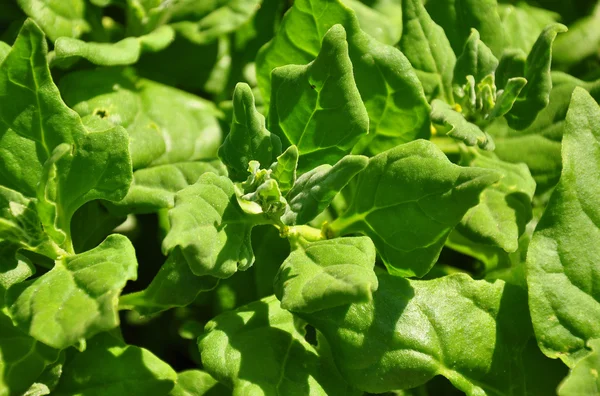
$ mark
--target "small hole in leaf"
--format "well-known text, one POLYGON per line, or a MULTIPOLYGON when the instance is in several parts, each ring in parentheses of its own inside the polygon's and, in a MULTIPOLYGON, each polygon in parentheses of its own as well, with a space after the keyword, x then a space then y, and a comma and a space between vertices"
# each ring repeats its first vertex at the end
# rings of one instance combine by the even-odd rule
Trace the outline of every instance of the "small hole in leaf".
POLYGON ((307 342, 312 345, 317 346, 318 342, 317 341, 317 337, 316 330, 313 326, 309 325, 306 325, 305 329, 306 333, 304 337, 307 342))
POLYGON ((107 111, 103 109, 96 109, 93 114, 101 118, 105 118, 108 117, 108 111, 107 111))
POLYGON ((311 89, 315 90, 314 89, 317 87, 315 85, 311 84, 310 85, 311 89))

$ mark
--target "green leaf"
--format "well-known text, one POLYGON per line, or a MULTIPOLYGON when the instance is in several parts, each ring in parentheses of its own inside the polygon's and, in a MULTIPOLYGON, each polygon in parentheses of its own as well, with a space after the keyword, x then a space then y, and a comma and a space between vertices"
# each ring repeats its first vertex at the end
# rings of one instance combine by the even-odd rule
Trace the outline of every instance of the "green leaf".
POLYGON ((401 276, 424 276, 436 261, 448 235, 464 216, 468 209, 476 205, 483 190, 498 180, 499 176, 495 171, 462 167, 452 164, 434 144, 428 141, 420 140, 402 145, 371 158, 366 169, 360 173, 350 208, 340 217, 329 225, 327 232, 335 236, 359 232, 371 237, 389 272, 401 276))
POLYGON ((581 395, 590 395, 597 394, 600 388, 600 384, 598 376, 598 372, 600 369, 600 356, 598 352, 600 349, 600 339, 589 340, 588 345, 592 352, 576 363, 569 374, 558 387, 558 396, 581 395))
POLYGON ((39 24, 50 40, 54 41, 60 37, 63 36, 76 38, 90 31, 91 27, 85 19, 85 15, 87 6, 84 0, 17 0, 18 5, 25 13, 39 24))
MULTIPOLYGON (((538 37, 545 27, 556 22, 560 19, 560 15, 556 13, 543 8, 534 7, 524 2, 519 2, 516 4, 498 4, 498 10, 505 34, 506 43, 506 47, 520 50, 529 53, 538 37)), ((554 50, 556 52, 556 45, 554 50)))
POLYGON ((166 3, 162 0, 125 0, 126 5, 125 9, 126 25, 126 36, 140 36, 151 32, 168 21, 170 15, 173 11, 172 3, 166 3))
POLYGON ((308 313, 357 302, 366 302, 372 300, 372 293, 377 289, 378 283, 377 278, 373 270, 376 252, 372 241, 367 237, 347 237, 313 242, 292 252, 282 265, 274 281, 276 295, 281 302, 281 308, 294 312, 308 313))
POLYGON ((89 340, 85 351, 76 353, 64 364, 61 378, 57 387, 52 394, 57 396, 66 395, 90 395, 141 396, 151 394, 167 394, 174 386, 178 376, 171 367, 146 349, 126 344, 107 333, 103 333, 89 340))
POLYGON ((215 380, 210 374, 200 370, 188 370, 178 374, 175 386, 168 395, 171 396, 196 396, 200 395, 207 396, 218 396, 230 393, 229 389, 215 380))
POLYGON ((525 232, 525 227, 532 217, 531 201, 536 187, 535 182, 525 164, 512 164, 504 162, 492 156, 477 154, 469 164, 469 166, 494 170, 501 174, 500 180, 483 191, 480 197, 480 203, 467 211, 456 230, 475 242, 487 245, 498 246, 508 252, 515 252, 519 246, 519 237, 525 232))
POLYGON ((0 244, 0 306, 4 306, 4 299, 6 291, 13 285, 22 282, 34 274, 36 270, 34 266, 27 257, 17 253, 19 246, 4 242, 0 244))
POLYGON ((559 24, 554 24, 545 28, 534 45, 527 58, 525 65, 524 76, 528 82, 521 91, 510 112, 505 115, 510 126, 516 129, 524 129, 532 124, 539 112, 548 105, 552 85, 551 74, 550 74, 552 55, 552 45, 558 33, 567 31, 566 26, 559 24))
POLYGON ((11 317, 18 327, 26 331, 37 340, 55 348, 62 349, 75 344, 95 334, 118 326, 117 298, 127 281, 136 279, 137 262, 132 244, 125 236, 112 234, 95 249, 77 255, 69 256, 57 260, 54 268, 45 274, 35 279, 14 285, 8 290, 6 300, 11 317))
POLYGON ((373 1, 343 0, 343 3, 350 7, 355 12, 360 24, 360 28, 368 34, 384 44, 393 45, 397 44, 402 35, 403 23, 403 14, 401 5, 398 0, 377 0, 373 1))
POLYGON ((0 41, 0 64, 2 63, 10 51, 11 50, 11 46, 8 44, 2 41, 0 41))
POLYGON ((327 208, 338 193, 359 173, 368 165, 368 158, 363 156, 348 155, 344 157, 333 166, 327 165, 322 165, 300 176, 286 197, 289 207, 285 214, 282 217, 282 221, 286 224, 290 225, 297 224, 306 224, 327 208))
POLYGON ((446 377, 455 387, 469 395, 536 394, 548 394, 559 380, 548 376, 553 364, 543 357, 537 348, 528 348, 532 333, 528 315, 525 290, 502 282, 473 281, 467 274, 457 274, 427 281, 416 281, 380 274, 379 287, 371 301, 300 315, 324 335, 330 343, 336 364, 346 381, 365 392, 376 393, 416 387, 439 375, 446 377))
POLYGON ((303 324, 298 322, 291 313, 279 307, 279 301, 272 295, 238 309, 220 315, 207 324, 204 335, 200 337, 199 343, 204 369, 220 382, 232 388, 235 395, 259 394, 274 395, 303 394, 326 395, 350 395, 355 393, 341 378, 332 361, 327 348, 321 345, 317 349, 304 339, 305 332, 303 324))
POLYGON ((476 125, 467 121, 464 116, 448 104, 436 98, 432 103, 432 110, 431 115, 432 123, 440 126, 441 131, 454 139, 459 140, 469 146, 478 146, 483 149, 491 151, 495 148, 494 142, 491 136, 482 130, 476 125))
POLYGON ((60 378, 65 359, 65 354, 63 351, 59 356, 58 360, 45 368, 45 369, 31 386, 22 396, 36 396, 49 395, 55 388, 60 378))
POLYGON ((482 81, 486 76, 494 74, 498 66, 499 62, 492 52, 480 38, 479 32, 473 28, 470 35, 465 43, 463 50, 461 54, 456 61, 456 65, 454 69, 453 83, 460 86, 464 85, 467 81, 467 76, 472 75, 477 83, 482 81))
POLYGON ((403 33, 399 46, 414 68, 425 90, 426 96, 430 99, 439 98, 453 104, 452 76, 456 61, 456 57, 442 28, 433 21, 426 10, 422 0, 404 0, 403 5, 403 33))
POLYGON ((115 201, 124 198, 131 181, 131 160, 127 150, 128 136, 122 128, 109 126, 101 130, 90 131, 85 128, 78 115, 63 103, 58 90, 53 82, 46 62, 47 48, 44 35, 33 21, 27 20, 23 26, 11 51, 0 67, 0 98, 4 98, 0 103, 0 134, 2 141, 0 173, 0 185, 21 192, 25 196, 38 198, 37 206, 38 214, 46 230, 58 244, 70 252, 69 225, 72 214, 86 202, 96 199, 115 201))
POLYGON ((258 84, 263 97, 268 105, 272 93, 271 82, 271 71, 276 67, 293 64, 300 65, 309 63, 319 54, 320 44, 326 32, 335 24, 342 24, 347 33, 348 51, 356 84, 369 117, 369 134, 355 148, 354 153, 375 154, 401 143, 407 142, 421 137, 425 138, 429 136, 429 108, 420 83, 408 59, 398 50, 382 43, 361 31, 355 14, 338 0, 297 0, 285 16, 275 37, 261 49, 256 59, 258 84))
POLYGON ((324 36, 321 50, 315 61, 305 66, 290 65, 277 68, 272 72, 272 94, 269 115, 269 129, 281 138, 284 146, 296 145, 299 153, 298 171, 303 173, 323 164, 333 164, 349 152, 361 137, 369 132, 369 119, 354 80, 352 64, 348 55, 348 47, 345 29, 340 25, 335 25, 324 36))
POLYGON ((189 21, 174 23, 173 26, 179 34, 191 41, 200 45, 208 43, 222 36, 233 32, 250 20, 259 9, 263 0, 228 0, 219 2, 223 4, 196 22, 189 22, 189 21))
POLYGON ((245 270, 253 264, 254 260, 250 238, 252 228, 256 225, 269 222, 263 215, 250 215, 242 211, 237 202, 233 184, 228 178, 209 173, 205 173, 199 178, 198 182, 178 192, 175 198, 175 207, 169 211, 171 227, 163 242, 163 252, 166 254, 179 247, 192 272, 198 276, 209 275, 219 278, 226 278, 232 275, 238 270, 245 270))
POLYGON ((600 43, 600 4, 597 4, 592 14, 578 20, 573 24, 569 26, 569 31, 564 34, 558 36, 553 46, 553 62, 562 68, 572 66, 588 57, 593 56, 600 43))
POLYGON ((299 154, 296 146, 292 145, 285 150, 282 154, 277 157, 277 161, 271 166, 272 172, 271 176, 276 180, 282 193, 287 193, 294 185, 296 181, 296 171, 298 163, 299 154))
POLYGON ((119 202, 107 204, 112 213, 124 215, 130 213, 140 214, 145 213, 155 213, 162 209, 169 209, 174 206, 175 194, 179 191, 196 182, 203 173, 210 172, 224 176, 227 172, 223 164, 218 160, 206 160, 204 161, 184 162, 162 165, 136 170, 133 174, 133 181, 127 195, 119 202))
POLYGON ((258 161, 262 168, 268 168, 281 153, 281 141, 276 135, 272 134, 266 129, 264 116, 256 110, 254 97, 250 86, 244 83, 238 83, 235 88, 233 99, 233 118, 231 129, 219 151, 219 156, 228 169, 230 178, 235 181, 243 181, 249 176, 248 167, 249 162, 253 160, 258 161))
POLYGON ((496 86, 499 90, 504 89, 511 78, 517 78, 525 75, 525 66, 527 59, 526 53, 518 49, 506 49, 500 58, 498 66, 495 72, 495 78, 496 86))
POLYGON ((184 256, 179 248, 175 248, 161 267, 158 273, 147 288, 141 291, 121 296, 119 300, 119 308, 133 309, 143 315, 148 315, 152 314, 176 307, 182 307, 191 304, 200 293, 212 290, 216 287, 219 281, 217 278, 206 276, 197 276, 191 272, 190 268, 184 256))
POLYGON ((68 37, 60 37, 55 44, 55 57, 53 62, 58 62, 59 67, 62 63, 73 61, 82 58, 96 65, 107 66, 130 65, 136 63, 143 52, 156 52, 164 49, 174 40, 174 30, 169 26, 161 26, 156 30, 146 35, 138 37, 129 37, 115 43, 106 43, 88 42, 68 37))
POLYGON ((560 358, 571 367, 581 358, 587 354, 586 343, 591 339, 600 338, 600 296, 594 285, 599 280, 595 270, 600 259, 600 248, 596 242, 600 236, 600 215, 597 204, 599 192, 597 180, 600 161, 600 107, 583 88, 575 88, 567 116, 562 146, 563 169, 560 180, 534 233, 527 257, 527 277, 531 315, 540 348, 549 357, 560 358))
POLYGON ((11 320, 4 313, 0 313, 0 395, 21 395, 32 385, 48 365, 58 359, 59 351, 48 346, 30 337, 13 326, 11 320))
POLYGON ((465 43, 468 39, 472 28, 477 29, 481 35, 481 39, 492 51, 494 55, 500 56, 504 48, 505 42, 505 36, 499 14, 496 0, 429 0, 426 4, 427 10, 435 22, 443 28, 456 54, 461 53, 465 43))
POLYGON ((508 79, 504 88, 498 92, 495 104, 490 114, 490 119, 500 117, 508 113, 512 108, 522 90, 526 86, 527 82, 526 78, 516 77, 508 79))
POLYGON ((132 69, 115 69, 79 71, 71 73, 61 79, 60 90, 66 102, 83 117, 99 119, 113 125, 119 125, 127 129, 130 141, 129 145, 134 169, 180 162, 186 162, 214 158, 221 141, 221 131, 216 118, 216 111, 213 104, 194 95, 157 83, 136 77, 132 69))

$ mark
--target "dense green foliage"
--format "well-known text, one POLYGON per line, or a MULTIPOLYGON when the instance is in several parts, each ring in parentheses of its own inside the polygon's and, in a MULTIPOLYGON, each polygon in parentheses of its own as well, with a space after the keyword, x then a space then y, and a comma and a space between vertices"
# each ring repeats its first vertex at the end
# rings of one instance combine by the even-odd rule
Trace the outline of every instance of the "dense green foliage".
POLYGON ((600 2, 593 0, 550 1, 437 0, 0 0, 0 396, 27 395, 336 395, 600 395, 600 2))

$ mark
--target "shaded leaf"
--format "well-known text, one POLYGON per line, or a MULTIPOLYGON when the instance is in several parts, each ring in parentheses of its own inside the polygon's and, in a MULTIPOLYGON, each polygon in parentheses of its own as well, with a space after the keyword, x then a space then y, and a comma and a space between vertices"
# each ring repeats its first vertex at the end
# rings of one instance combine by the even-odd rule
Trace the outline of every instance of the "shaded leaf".
POLYGON ((195 396, 199 395, 208 396, 218 396, 230 393, 229 389, 215 380, 210 374, 200 370, 187 370, 178 374, 176 384, 169 394, 169 396, 195 396))

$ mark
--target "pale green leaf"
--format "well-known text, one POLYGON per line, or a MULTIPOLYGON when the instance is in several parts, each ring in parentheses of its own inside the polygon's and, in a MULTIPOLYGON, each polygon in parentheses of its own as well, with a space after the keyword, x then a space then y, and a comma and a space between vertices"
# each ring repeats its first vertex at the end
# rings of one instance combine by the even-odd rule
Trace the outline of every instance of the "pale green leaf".
POLYGON ((511 110, 520 93, 527 83, 526 79, 521 77, 509 78, 503 89, 498 92, 495 104, 490 114, 490 119, 503 116, 511 110))
POLYGON ((297 175, 296 171, 298 163, 299 154, 296 146, 292 145, 285 150, 282 154, 277 157, 277 161, 271 166, 272 172, 272 177, 277 181, 282 193, 287 193, 295 184, 297 175))
POLYGON ((264 116, 256 110, 254 97, 250 86, 244 83, 238 83, 235 88, 233 96, 233 114, 231 128, 223 144, 219 149, 219 156, 228 169, 230 178, 235 181, 244 181, 249 175, 248 166, 251 160, 260 162, 261 168, 268 168, 281 153, 281 141, 276 135, 272 134, 266 129, 264 116))
POLYGON ((17 284, 25 280, 31 276, 36 272, 35 266, 30 261, 27 257, 16 253, 20 246, 9 243, 3 242, 0 245, 0 306, 4 306, 4 301, 5 293, 12 285, 17 284))
POLYGON ((343 0, 343 3, 352 8, 356 15, 360 24, 360 28, 368 34, 384 44, 393 45, 397 44, 402 34, 403 24, 403 14, 400 0, 343 0))
POLYGON ((238 206, 233 183, 227 178, 211 173, 205 173, 199 178, 198 182, 178 192, 175 198, 175 207, 168 211, 171 227, 163 242, 163 252, 166 254, 179 247, 192 272, 198 276, 209 275, 219 278, 226 278, 232 275, 238 270, 245 270, 253 264, 254 257, 250 240, 251 230, 255 225, 269 222, 264 216, 247 214, 238 206))
POLYGON ((93 250, 59 259, 52 270, 35 279, 16 284, 8 290, 6 300, 11 317, 18 327, 26 331, 34 338, 50 346, 61 349, 75 344, 95 334, 118 326, 117 298, 127 281, 136 279, 137 263, 133 247, 128 239, 121 235, 113 234, 93 250))
POLYGON ((174 32, 172 28, 168 26, 161 26, 156 30, 146 35, 138 37, 129 37, 115 43, 106 43, 88 42, 68 37, 60 37, 55 44, 55 56, 52 62, 57 62, 60 67, 63 62, 72 62, 77 59, 82 58, 96 65, 107 66, 130 65, 136 63, 143 52, 156 52, 164 49, 174 40, 174 32))
POLYGON ((85 16, 87 5, 84 0, 17 0, 18 4, 25 13, 39 24, 52 42, 62 36, 77 38, 91 29, 90 24, 86 21, 85 16))
POLYGON ((299 154, 298 171, 303 173, 323 164, 333 164, 349 153, 358 140, 369 131, 369 119, 354 80, 352 64, 349 57, 345 29, 340 25, 335 25, 324 36, 321 50, 315 61, 305 66, 291 65, 276 68, 272 73, 272 92, 269 115, 269 129, 280 137, 285 148, 291 145, 297 146, 299 154))
POLYGON ((600 259, 600 246, 596 243, 600 237, 600 212, 596 203, 600 192, 597 181, 600 173, 600 107, 583 88, 575 88, 566 119, 562 144, 563 170, 558 184, 534 233, 527 257, 527 277, 531 315, 540 348, 551 358, 560 358, 572 368, 576 361, 587 354, 586 343, 591 339, 600 337, 600 296, 596 285, 599 281, 598 266, 600 259))
POLYGON ((10 51, 11 50, 11 46, 8 44, 2 41, 0 41, 0 64, 2 63, 10 51))
POLYGON ((228 388, 218 382, 209 374, 200 370, 189 370, 178 373, 176 385, 169 394, 169 396, 197 396, 201 395, 206 396, 220 396, 228 394, 231 392, 228 388))
POLYGON ((198 340, 204 369, 220 382, 233 389, 233 395, 266 394, 264 395, 352 395, 356 393, 341 379, 325 346, 314 347, 304 339, 305 332, 303 323, 297 321, 291 313, 280 308, 278 300, 273 295, 238 309, 220 315, 207 324, 204 335, 198 340))
POLYGON ((576 363, 569 374, 560 385, 558 389, 558 396, 591 395, 597 395, 600 391, 600 382, 598 374, 600 370, 600 356, 598 352, 600 349, 600 339, 589 340, 588 345, 592 352, 576 363))
POLYGON ((470 146, 478 146, 483 149, 491 151, 495 148, 494 142, 491 136, 482 130, 476 125, 467 121, 464 116, 448 104, 436 98, 432 103, 431 119, 433 124, 439 125, 442 132, 454 139, 459 140, 470 146))
POLYGON ((402 145, 371 158, 366 169, 360 173, 350 208, 340 217, 329 225, 329 232, 336 236, 359 232, 371 237, 382 259, 391 273, 402 276, 424 276, 436 261, 448 235, 463 217, 467 210, 478 203, 480 193, 487 187, 497 181, 499 176, 495 171, 462 167, 452 164, 434 144, 428 141, 419 140, 402 145))
POLYGON ((274 281, 276 295, 281 302, 281 307, 290 311, 309 313, 352 303, 371 301, 373 292, 377 289, 378 283, 377 278, 373 270, 376 252, 372 241, 367 237, 347 237, 313 242, 292 252, 282 265, 274 281))
POLYGON ((62 396, 71 395, 101 396, 105 395, 124 396, 142 396, 151 394, 162 395, 167 394, 174 386, 178 376, 171 367, 146 349, 131 345, 127 345, 108 333, 104 333, 96 336, 88 341, 86 350, 75 354, 64 364, 60 380, 52 395, 62 396))
POLYGON ((329 206, 336 194, 340 192, 354 177, 368 165, 368 158, 363 156, 348 155, 344 157, 333 166, 327 165, 321 165, 306 173, 300 176, 292 188, 286 196, 289 206, 288 210, 282 217, 282 221, 286 224, 290 225, 295 224, 306 224, 329 206))

